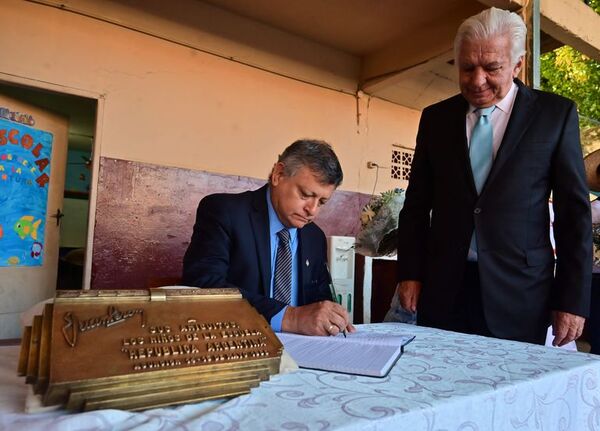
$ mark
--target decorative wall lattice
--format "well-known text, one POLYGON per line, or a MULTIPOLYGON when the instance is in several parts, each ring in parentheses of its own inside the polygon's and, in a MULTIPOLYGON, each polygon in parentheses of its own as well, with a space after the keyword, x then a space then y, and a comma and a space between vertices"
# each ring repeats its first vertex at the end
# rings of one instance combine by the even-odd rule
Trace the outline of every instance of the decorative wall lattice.
POLYGON ((391 157, 391 178, 396 179, 404 180, 408 181, 409 180, 412 161, 413 159, 414 151, 409 149, 393 149, 391 157))

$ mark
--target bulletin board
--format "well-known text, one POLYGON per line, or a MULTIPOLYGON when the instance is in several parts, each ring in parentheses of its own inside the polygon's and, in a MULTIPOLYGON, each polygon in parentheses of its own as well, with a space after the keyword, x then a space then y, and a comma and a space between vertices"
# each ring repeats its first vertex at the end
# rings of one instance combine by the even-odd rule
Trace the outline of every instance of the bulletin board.
POLYGON ((49 185, 51 172, 51 160, 53 137, 52 133, 0 118, 0 267, 13 266, 42 266, 44 258, 44 238, 49 185))

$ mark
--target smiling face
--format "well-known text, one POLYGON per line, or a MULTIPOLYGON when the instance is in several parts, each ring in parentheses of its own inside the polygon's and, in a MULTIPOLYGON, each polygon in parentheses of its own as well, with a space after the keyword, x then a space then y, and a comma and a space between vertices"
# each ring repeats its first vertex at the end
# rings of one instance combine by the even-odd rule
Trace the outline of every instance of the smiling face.
POLYGON ((508 36, 497 36, 489 39, 479 40, 464 39, 460 48, 458 56, 459 81, 462 94, 469 103, 478 108, 488 107, 497 103, 505 97, 511 87, 513 80, 517 75, 522 65, 522 56, 514 66, 510 59, 511 49, 510 41, 508 36))
POLYGON ((321 206, 329 200, 335 189, 334 184, 322 184, 317 175, 307 167, 300 167, 292 177, 284 174, 284 164, 280 161, 274 166, 271 176, 271 201, 280 221, 287 227, 301 228, 313 220, 319 212, 321 206))

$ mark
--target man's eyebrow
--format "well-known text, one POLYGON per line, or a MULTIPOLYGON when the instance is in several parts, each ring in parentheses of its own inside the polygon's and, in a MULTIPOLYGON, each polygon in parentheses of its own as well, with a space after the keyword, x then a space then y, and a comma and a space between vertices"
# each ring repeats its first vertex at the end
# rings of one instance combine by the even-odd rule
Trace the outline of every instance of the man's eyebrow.
POLYGON ((317 195, 316 192, 310 191, 302 187, 300 187, 301 192, 305 195, 307 196, 311 196, 312 197, 317 195))

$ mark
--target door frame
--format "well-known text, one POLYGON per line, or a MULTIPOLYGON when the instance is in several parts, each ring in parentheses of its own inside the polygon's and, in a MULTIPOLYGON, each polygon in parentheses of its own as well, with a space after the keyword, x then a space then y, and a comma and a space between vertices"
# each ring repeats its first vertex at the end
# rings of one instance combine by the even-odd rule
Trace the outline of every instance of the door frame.
POLYGON ((89 290, 91 286, 91 276, 96 206, 97 198, 99 169, 102 140, 102 124, 104 109, 105 95, 94 91, 72 87, 50 82, 32 79, 0 72, 0 81, 9 84, 20 86, 25 86, 40 90, 46 90, 54 92, 83 97, 96 100, 96 116, 94 138, 92 144, 92 177, 90 183, 89 203, 85 258, 84 263, 82 290, 89 290))

